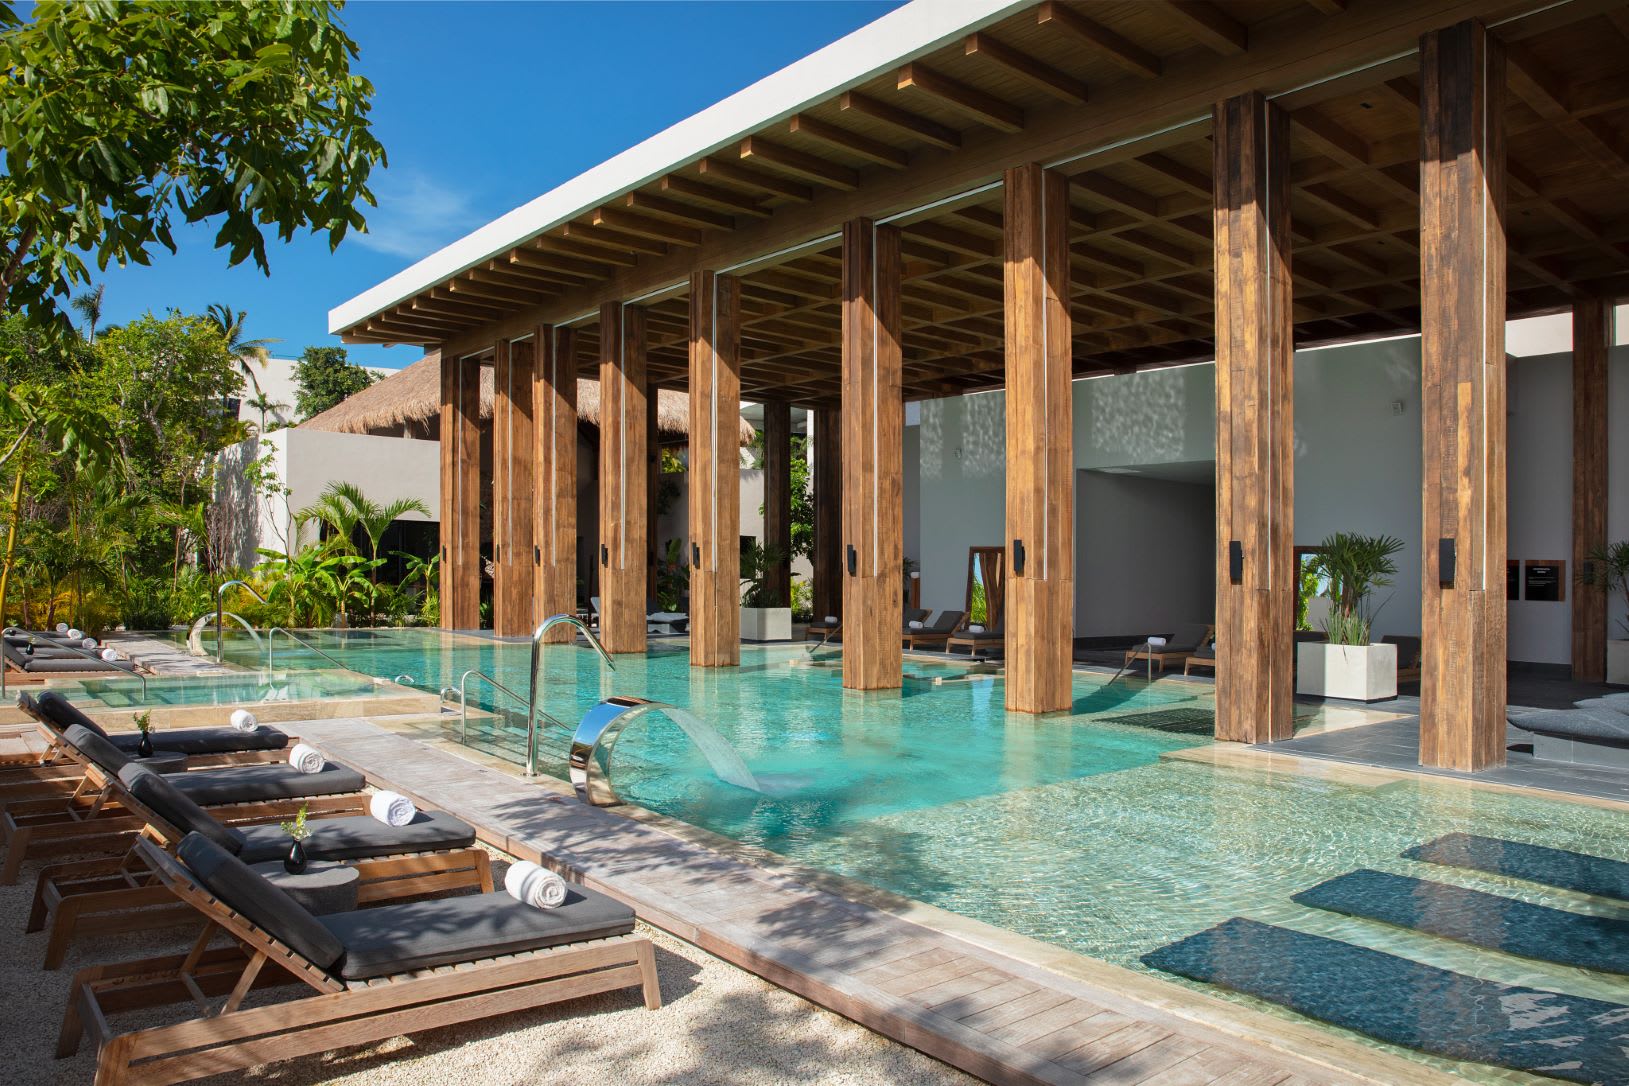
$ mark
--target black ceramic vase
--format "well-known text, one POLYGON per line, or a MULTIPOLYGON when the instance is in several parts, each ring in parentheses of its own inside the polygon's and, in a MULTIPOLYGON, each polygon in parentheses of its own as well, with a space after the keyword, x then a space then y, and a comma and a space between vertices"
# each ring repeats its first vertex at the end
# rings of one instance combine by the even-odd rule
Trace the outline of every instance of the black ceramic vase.
POLYGON ((304 872, 308 863, 305 849, 302 840, 294 839, 288 854, 283 862, 286 871, 291 874, 299 874, 304 872))
POLYGON ((141 732, 137 750, 138 757, 147 758, 153 756, 154 750, 153 743, 151 738, 150 731, 145 730, 141 732))

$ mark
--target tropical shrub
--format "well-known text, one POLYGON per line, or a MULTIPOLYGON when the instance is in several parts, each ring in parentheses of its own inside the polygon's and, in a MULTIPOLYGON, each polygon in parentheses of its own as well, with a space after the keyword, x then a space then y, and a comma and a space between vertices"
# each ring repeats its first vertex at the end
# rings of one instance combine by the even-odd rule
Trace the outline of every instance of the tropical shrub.
POLYGON ((1369 643, 1373 619, 1379 608, 1372 605, 1371 597, 1375 589, 1390 586, 1397 570, 1393 557, 1403 549, 1403 541, 1391 536, 1366 536, 1353 533, 1335 533, 1319 544, 1317 556, 1311 564, 1327 583, 1325 593, 1333 604, 1324 629, 1332 644, 1365 645, 1369 643))

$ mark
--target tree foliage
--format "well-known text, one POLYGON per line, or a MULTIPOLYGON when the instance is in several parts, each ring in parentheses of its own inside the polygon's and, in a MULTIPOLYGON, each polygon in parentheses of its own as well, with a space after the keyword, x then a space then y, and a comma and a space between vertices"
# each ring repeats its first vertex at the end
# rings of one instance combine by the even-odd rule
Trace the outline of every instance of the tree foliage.
POLYGON ((366 228, 358 205, 374 203, 366 181, 385 153, 370 131, 371 84, 349 70, 358 50, 336 21, 339 4, 313 0, 254 3, 197 3, 181 1, 41 0, 24 23, 0 0, 0 149, 0 309, 23 311, 34 324, 61 327, 57 304, 90 278, 88 259, 104 270, 111 264, 147 264, 156 246, 173 251, 176 222, 217 224, 215 246, 226 248, 231 266, 250 259, 268 271, 263 228, 285 241, 308 228, 337 245, 349 230, 366 228))
POLYGON ((376 377, 371 371, 349 362, 345 348, 323 347, 306 347, 295 369, 296 395, 296 409, 301 418, 309 418, 336 405, 347 397, 368 387, 376 377))

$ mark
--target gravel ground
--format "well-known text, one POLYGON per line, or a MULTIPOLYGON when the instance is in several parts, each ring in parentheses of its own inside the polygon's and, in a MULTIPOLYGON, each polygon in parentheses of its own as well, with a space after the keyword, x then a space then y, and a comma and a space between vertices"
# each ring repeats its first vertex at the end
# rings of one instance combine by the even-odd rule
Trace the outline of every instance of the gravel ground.
MULTIPOLYGON (((646 1011, 636 989, 426 1033, 216 1077, 209 1083, 348 1084, 355 1086, 470 1086, 575 1082, 587 1075, 623 1086, 671 1084, 910 1084, 971 1083, 978 1081, 744 972, 682 941, 641 925, 656 946, 665 1006, 657 1012, 646 1011)), ((94 1075, 94 1056, 87 1043, 75 1057, 58 1061, 52 1055, 72 972, 89 964, 184 951, 196 928, 80 940, 60 971, 40 970, 45 935, 22 933, 38 866, 30 863, 16 886, 0 888, 0 1082, 88 1086, 94 1075)), ((176 1006, 160 1017, 132 1013, 114 1019, 123 1028, 180 1020, 185 1011, 176 1006)))

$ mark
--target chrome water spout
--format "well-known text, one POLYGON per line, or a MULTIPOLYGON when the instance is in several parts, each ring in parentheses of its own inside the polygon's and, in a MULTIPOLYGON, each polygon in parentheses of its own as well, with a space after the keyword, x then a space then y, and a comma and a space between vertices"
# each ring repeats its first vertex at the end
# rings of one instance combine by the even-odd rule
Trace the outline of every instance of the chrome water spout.
POLYGON ((622 803, 610 781, 610 760, 616 741, 628 725, 640 717, 653 712, 667 716, 681 728, 706 759, 716 775, 726 783, 754 792, 761 792, 762 788, 733 745, 712 726, 688 711, 669 704, 636 697, 614 696, 603 701, 583 716, 573 736, 569 757, 569 774, 576 794, 582 802, 597 806, 608 806, 622 803))
POLYGON ((527 706, 527 744, 526 771, 528 776, 535 776, 537 767, 537 727, 540 714, 539 691, 541 656, 544 635, 553 627, 564 624, 575 627, 598 654, 607 668, 615 672, 615 666, 608 653, 586 623, 573 614, 558 614, 547 617, 539 624, 532 635, 527 706))
POLYGON ((232 587, 241 587, 263 604, 268 604, 267 599, 245 581, 238 579, 225 581, 216 591, 217 600, 215 625, 216 639, 216 660, 218 664, 223 662, 223 641, 224 618, 223 599, 225 591, 232 587))

